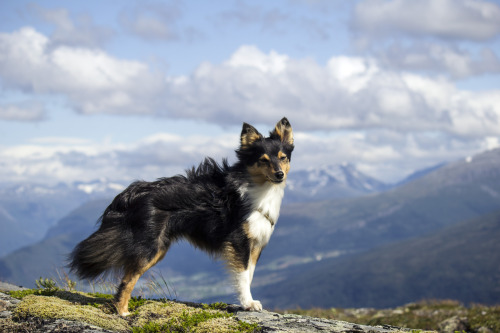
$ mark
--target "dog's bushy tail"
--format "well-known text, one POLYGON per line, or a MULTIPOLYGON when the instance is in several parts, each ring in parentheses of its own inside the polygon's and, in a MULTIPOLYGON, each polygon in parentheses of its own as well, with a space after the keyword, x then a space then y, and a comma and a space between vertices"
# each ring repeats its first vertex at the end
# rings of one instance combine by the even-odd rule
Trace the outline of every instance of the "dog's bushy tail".
POLYGON ((111 228, 102 227, 89 237, 78 244, 70 255, 69 269, 81 279, 94 279, 109 271, 120 269, 123 265, 122 251, 120 249, 120 240, 118 239, 119 233, 111 228))
POLYGON ((136 192, 137 184, 132 184, 129 188, 118 195, 106 209, 100 219, 100 226, 98 230, 77 245, 69 256, 69 262, 68 266, 71 272, 75 273, 80 279, 94 279, 110 271, 115 272, 125 269, 127 265, 127 248, 131 248, 131 238, 127 230, 127 211, 130 207, 130 203, 134 201, 130 196, 136 192))
POLYGON ((150 200, 149 195, 156 187, 155 183, 150 183, 139 181, 131 184, 126 190, 116 196, 100 218, 101 222, 99 229, 87 238, 78 244, 70 255, 68 266, 72 272, 82 279, 94 279, 109 272, 114 273, 122 271, 133 271, 142 265, 144 260, 152 259, 158 250, 157 240, 160 233, 154 232, 151 237, 147 231, 152 209, 149 204, 150 200), (134 230, 143 230, 140 235, 134 235, 134 230))

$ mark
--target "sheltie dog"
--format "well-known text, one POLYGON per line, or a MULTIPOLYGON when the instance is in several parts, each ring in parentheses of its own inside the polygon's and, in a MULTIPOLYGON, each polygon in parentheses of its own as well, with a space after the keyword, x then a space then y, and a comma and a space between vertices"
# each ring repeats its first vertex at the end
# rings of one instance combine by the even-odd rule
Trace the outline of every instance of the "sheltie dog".
POLYGON ((128 304, 133 288, 142 275, 164 257, 171 244, 182 238, 213 256, 225 260, 233 278, 240 303, 245 310, 262 311, 262 303, 253 299, 250 289, 256 264, 275 227, 279 214, 294 144, 292 128, 288 120, 283 117, 266 138, 251 125, 243 123, 239 147, 236 151, 237 162, 230 166, 225 158, 221 165, 207 157, 199 166, 186 171, 186 176, 180 175, 168 178, 161 178, 153 182, 137 181, 117 195, 101 216, 99 229, 77 245, 70 255, 69 268, 81 279, 94 279, 108 272, 119 272, 124 275, 114 297, 118 313, 123 316, 129 315, 128 304))

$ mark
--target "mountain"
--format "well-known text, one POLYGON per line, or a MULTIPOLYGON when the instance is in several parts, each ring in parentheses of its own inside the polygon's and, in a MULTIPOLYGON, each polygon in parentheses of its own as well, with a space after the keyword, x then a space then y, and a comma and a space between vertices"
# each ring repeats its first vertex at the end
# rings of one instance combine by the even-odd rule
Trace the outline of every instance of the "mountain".
POLYGON ((272 240, 264 252, 262 260, 267 252, 273 252, 273 256, 293 256, 302 261, 349 252, 367 250, 385 244, 424 235, 465 220, 488 214, 500 208, 500 148, 470 158, 450 163, 418 179, 386 191, 367 195, 362 197, 306 203, 295 203, 283 207, 281 216, 272 240))
POLYGON ((61 269, 65 264, 67 256, 78 241, 90 233, 94 227, 98 217, 97 212, 101 212, 106 206, 107 202, 101 200, 90 202, 78 208, 59 221, 57 225, 51 228, 46 237, 40 241, 32 245, 21 248, 11 253, 4 258, 0 260, 0 278, 1 280, 14 282, 26 286, 33 287, 35 279, 41 276, 47 277, 52 276, 57 276, 56 270, 61 269))
POLYGON ((436 170, 447 164, 445 163, 440 163, 427 168, 426 168, 419 170, 411 174, 395 184, 395 186, 403 185, 404 184, 420 178, 436 170))
POLYGON ((464 222, 421 237, 385 246, 360 254, 334 259, 323 260, 288 271, 287 279, 279 283, 266 286, 257 292, 265 296, 264 302, 272 307, 282 308, 299 307, 303 308, 318 307, 370 307, 385 308, 425 299, 456 299, 466 304, 475 303, 494 305, 500 301, 500 291, 498 280, 500 273, 500 211, 464 222))
POLYGON ((117 193, 124 186, 102 179, 90 182, 77 182, 70 184, 61 183, 54 186, 49 186, 38 184, 18 184, 6 183, 0 184, 0 231, 0 257, 17 249, 41 240, 49 228, 55 224, 58 220, 85 202, 100 197, 109 197, 117 193))
POLYGON ((324 200, 359 196, 369 193, 379 192, 388 189, 388 185, 362 173, 352 164, 344 163, 344 164, 325 166, 317 168, 311 168, 306 170, 292 171, 288 177, 285 199, 284 203, 299 202, 308 202, 324 200))

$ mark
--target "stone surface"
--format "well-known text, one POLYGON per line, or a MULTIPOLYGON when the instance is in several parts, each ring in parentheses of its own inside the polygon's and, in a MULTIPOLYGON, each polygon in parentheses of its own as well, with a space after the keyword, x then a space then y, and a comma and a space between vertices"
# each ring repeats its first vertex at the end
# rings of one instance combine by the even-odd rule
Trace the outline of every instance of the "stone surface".
POLYGON ((23 287, 14 285, 9 283, 7 283, 0 281, 0 291, 15 291, 19 290, 28 289, 23 287))
POLYGON ((456 316, 451 317, 445 320, 439 324, 439 330, 442 332, 465 332, 469 331, 469 324, 467 318, 463 318, 456 316))
MULTIPOLYGON (((72 333, 109 333, 110 331, 84 323, 59 319, 57 320, 48 320, 37 318, 31 318, 17 325, 18 332, 48 332, 55 333, 59 332, 72 333)), ((20 302, 20 300, 14 298, 0 291, 0 332, 11 332, 10 327, 8 331, 4 325, 7 325, 12 318, 12 311, 20 302)), ((8 287, 6 283, 1 283, 0 290, 5 291, 19 290, 23 288, 10 285, 8 287)))
POLYGON ((328 332, 339 333, 343 332, 356 333, 379 333, 402 332, 412 332, 409 330, 404 330, 400 328, 389 326, 369 326, 361 325, 340 321, 317 318, 290 314, 283 315, 266 311, 259 312, 248 312, 242 311, 234 313, 238 319, 250 323, 257 323, 262 326, 264 332, 286 332, 290 333, 309 332, 328 332))

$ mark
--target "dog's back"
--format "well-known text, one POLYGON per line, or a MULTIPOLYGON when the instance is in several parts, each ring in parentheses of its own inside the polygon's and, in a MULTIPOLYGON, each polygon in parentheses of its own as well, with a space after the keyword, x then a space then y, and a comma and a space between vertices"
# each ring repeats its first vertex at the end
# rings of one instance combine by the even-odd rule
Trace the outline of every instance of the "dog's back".
POLYGON ((133 183, 121 193, 117 195, 101 216, 101 223, 99 229, 75 248, 71 256, 71 268, 80 278, 93 279, 109 271, 132 270, 136 267, 140 267, 143 262, 151 260, 160 249, 166 249, 179 238, 186 238, 194 245, 215 255, 220 252, 230 233, 237 229, 249 211, 249 206, 244 203, 238 189, 243 181, 232 175, 230 167, 225 163, 221 167, 213 159, 207 159, 196 169, 189 170, 186 176, 178 176, 163 178, 153 182, 138 181, 133 183))

